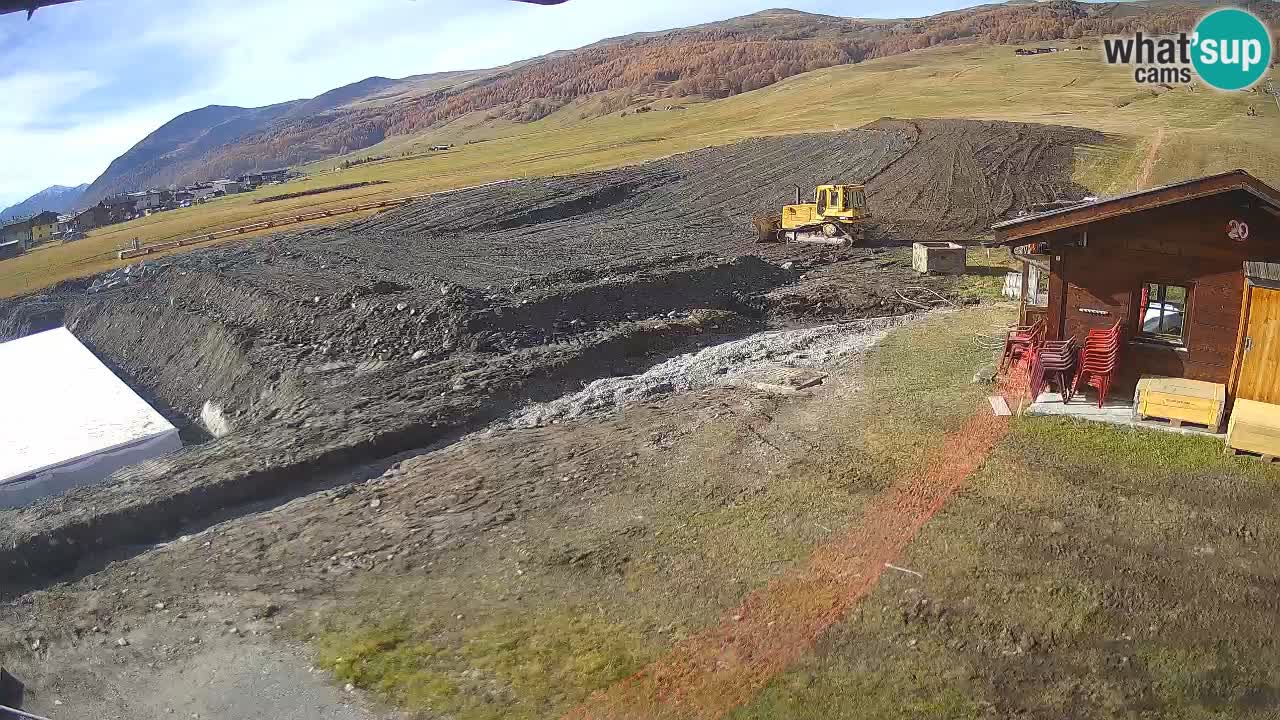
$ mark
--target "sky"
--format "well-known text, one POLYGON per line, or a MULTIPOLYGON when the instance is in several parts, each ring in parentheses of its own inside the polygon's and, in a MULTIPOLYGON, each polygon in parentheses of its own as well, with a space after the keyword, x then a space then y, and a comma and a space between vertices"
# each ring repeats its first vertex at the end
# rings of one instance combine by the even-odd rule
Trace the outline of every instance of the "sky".
POLYGON ((0 16, 0 187, 0 209, 50 186, 92 182, 114 159, 177 114, 209 105, 258 106, 315 95, 375 75, 395 78, 438 71, 492 67, 633 32, 659 30, 718 20, 779 6, 849 17, 916 17, 975 4, 974 0, 625 0, 571 0, 560 6, 541 6, 504 0, 197 0, 84 0, 40 9, 29 22, 22 12, 0 16))

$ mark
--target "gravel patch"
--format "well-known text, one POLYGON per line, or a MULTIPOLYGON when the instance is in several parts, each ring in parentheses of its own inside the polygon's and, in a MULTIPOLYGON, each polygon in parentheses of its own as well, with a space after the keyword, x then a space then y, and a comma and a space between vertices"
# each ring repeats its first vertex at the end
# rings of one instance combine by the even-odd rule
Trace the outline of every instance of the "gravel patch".
POLYGON ((911 321, 913 315, 873 318, 808 328, 764 332, 669 359, 640 374, 595 380, 579 391, 548 402, 526 405, 493 428, 533 427, 589 416, 613 413, 631 403, 641 402, 660 396, 715 386, 749 385, 781 392, 820 379, 823 373, 849 364, 879 342, 890 329, 911 321))

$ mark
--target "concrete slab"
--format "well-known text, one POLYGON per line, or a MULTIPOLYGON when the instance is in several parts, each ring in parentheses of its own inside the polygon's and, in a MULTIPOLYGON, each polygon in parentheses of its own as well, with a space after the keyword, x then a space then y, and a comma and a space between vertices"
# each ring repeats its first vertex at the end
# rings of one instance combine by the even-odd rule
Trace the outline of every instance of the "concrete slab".
POLYGON ((1026 409, 1025 414, 1040 416, 1058 416, 1136 428, 1156 430, 1191 435, 1200 435, 1225 439, 1225 434, 1211 432, 1205 429, 1190 426, 1176 427, 1157 421, 1139 420, 1134 416, 1132 399, 1111 397, 1102 408, 1098 407, 1095 398, 1077 395, 1070 403, 1064 404, 1060 393, 1046 392, 1040 395, 1035 402, 1026 409))

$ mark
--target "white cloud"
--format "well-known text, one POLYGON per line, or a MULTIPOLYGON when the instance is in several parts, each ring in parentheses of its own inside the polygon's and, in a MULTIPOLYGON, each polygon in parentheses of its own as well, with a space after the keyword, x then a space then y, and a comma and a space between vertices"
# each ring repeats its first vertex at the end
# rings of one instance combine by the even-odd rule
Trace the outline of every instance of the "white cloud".
MULTIPOLYGON (((17 14, 0 17, 0 97, 24 99, 0 105, 0 157, 6 158, 0 178, 0 207, 51 185, 92 181, 117 156, 178 113, 211 104, 257 106, 314 95, 374 75, 395 77, 441 71, 495 66, 632 32, 659 30, 727 18, 778 5, 772 0, 649 0, 637 4, 612 0, 572 0, 560 6, 540 6, 508 0, 361 0, 357 2, 317 2, 313 0, 265 0, 258 2, 135 0, 127 4, 83 2, 45 8, 29 23, 17 14)), ((814 11, 853 16, 886 9, 901 14, 913 5, 933 11, 938 4, 960 5, 956 0, 870 0, 840 4, 825 0, 803 0, 789 5, 814 11)))
POLYGON ((42 70, 0 77, 0 98, 22 98, 21 102, 0 102, 0 127, 21 127, 31 123, 42 123, 63 103, 63 98, 77 96, 101 86, 102 82, 96 73, 78 70, 56 71, 46 71, 42 70))
POLYGON ((69 185, 92 181, 112 160, 147 134, 186 108, 175 104, 165 104, 114 114, 97 121, 77 124, 65 129, 38 130, 27 127, 15 127, 0 123, 0 156, 4 157, 4 172, 0 174, 0 207, 11 205, 46 187, 56 184, 69 185))

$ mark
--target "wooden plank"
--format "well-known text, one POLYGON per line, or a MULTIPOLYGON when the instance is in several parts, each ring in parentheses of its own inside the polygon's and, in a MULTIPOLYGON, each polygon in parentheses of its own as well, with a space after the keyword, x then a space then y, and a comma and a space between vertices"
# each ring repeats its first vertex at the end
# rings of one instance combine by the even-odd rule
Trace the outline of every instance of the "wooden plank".
POLYGON ((1207 360, 1197 361, 1192 359, 1196 354, 1172 348, 1151 346, 1131 342, 1121 356, 1119 369, 1122 375, 1128 378, 1127 382, 1134 382, 1142 375, 1150 375, 1187 378, 1193 380, 1225 384, 1229 378, 1229 358, 1209 355, 1200 353, 1207 360))
POLYGON ((1236 323, 1227 328, 1220 325, 1209 325, 1201 323, 1192 323, 1187 330, 1187 346, 1198 350, 1202 349, 1225 358, 1225 365, 1230 365, 1231 356, 1235 351, 1235 343, 1239 340, 1240 324, 1236 323))
POLYGON ((1010 416, 1012 414, 1005 398, 1001 396, 989 396, 988 400, 991 406, 994 415, 999 416, 1010 416))
POLYGON ((1220 403, 1225 402, 1225 387, 1219 384, 1190 380, 1182 378, 1144 378, 1142 388, 1151 393, 1166 396, 1171 399, 1176 398, 1194 399, 1220 403))
POLYGON ((1148 393, 1142 403, 1142 413, 1146 416, 1169 420, 1176 428, 1184 421, 1210 426, 1217 426, 1221 404, 1198 398, 1180 398, 1157 393, 1148 393))
MULTIPOLYGON (((1190 329, 1194 329, 1200 326, 1224 329, 1234 340, 1234 334, 1238 331, 1240 316, 1238 315, 1239 309, 1239 297, 1237 296, 1229 304, 1219 304, 1201 303, 1193 299, 1189 317, 1190 329)), ((1228 341, 1229 347, 1234 345, 1228 341)))
POLYGON ((1067 285, 1064 279, 1064 273, 1066 268, 1067 256, 1063 255, 1050 255, 1050 265, 1051 269, 1049 283, 1048 336, 1055 339, 1065 339, 1065 316, 1064 312, 1067 293, 1067 285))

